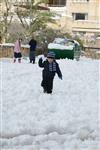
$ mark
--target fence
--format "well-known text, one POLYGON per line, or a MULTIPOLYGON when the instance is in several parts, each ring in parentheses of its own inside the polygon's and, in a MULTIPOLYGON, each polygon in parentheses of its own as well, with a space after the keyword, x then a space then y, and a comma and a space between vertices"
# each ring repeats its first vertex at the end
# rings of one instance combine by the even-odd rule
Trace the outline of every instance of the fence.
MULTIPOLYGON (((7 44, 0 44, 0 58, 4 57, 8 57, 12 58, 13 56, 13 54, 14 44, 10 43, 5 43, 7 44)), ((29 52, 29 45, 22 45, 21 47, 21 51, 23 56, 28 56, 29 52)))
MULTIPOLYGON (((94 59, 100 59, 100 48, 98 47, 90 47, 84 46, 84 51, 81 52, 81 56, 83 56, 94 59)), ((12 58, 13 56, 13 52, 14 44, 10 43, 5 43, 7 44, 0 44, 0 58, 7 57, 12 58)), ((25 57, 29 56, 29 45, 22 45, 21 48, 22 53, 23 57, 25 57)), ((38 54, 39 54, 43 53, 41 49, 38 48, 38 52, 37 50, 38 54)))

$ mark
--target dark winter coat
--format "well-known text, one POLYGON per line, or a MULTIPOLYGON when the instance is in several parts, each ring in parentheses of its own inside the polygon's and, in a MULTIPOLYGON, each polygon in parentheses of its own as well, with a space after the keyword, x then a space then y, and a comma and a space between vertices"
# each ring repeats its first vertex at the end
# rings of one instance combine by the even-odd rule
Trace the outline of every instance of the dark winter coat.
POLYGON ((29 43, 30 47, 30 51, 35 51, 36 49, 37 44, 36 40, 32 39, 31 39, 29 43))
POLYGON ((43 77, 54 78, 54 77, 57 72, 58 77, 61 78, 62 78, 62 73, 61 72, 58 64, 55 60, 51 63, 47 62, 49 61, 47 60, 43 62, 42 58, 40 58, 39 61, 39 66, 44 68, 43 71, 43 77))

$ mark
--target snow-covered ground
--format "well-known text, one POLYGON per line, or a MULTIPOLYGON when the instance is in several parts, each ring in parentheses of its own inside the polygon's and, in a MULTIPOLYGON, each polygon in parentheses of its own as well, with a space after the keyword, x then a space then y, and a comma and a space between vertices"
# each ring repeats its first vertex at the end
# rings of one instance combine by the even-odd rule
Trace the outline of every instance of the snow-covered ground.
POLYGON ((60 80, 56 75, 54 82, 54 89, 52 95, 44 94, 40 85, 41 81, 41 75, 42 69, 38 67, 37 61, 35 65, 28 63, 28 60, 23 59, 23 61, 21 64, 17 63, 13 63, 14 60, 5 58, 0 60, 1 70, 0 69, 1 82, 1 86, 0 90, 1 96, 1 119, 0 142, 2 150, 10 149, 9 150, 64 150, 100 150, 99 143, 100 139, 99 134, 99 108, 100 104, 99 93, 99 60, 86 59, 84 57, 79 60, 81 61, 63 59, 65 60, 58 60, 63 76, 63 80, 60 80))

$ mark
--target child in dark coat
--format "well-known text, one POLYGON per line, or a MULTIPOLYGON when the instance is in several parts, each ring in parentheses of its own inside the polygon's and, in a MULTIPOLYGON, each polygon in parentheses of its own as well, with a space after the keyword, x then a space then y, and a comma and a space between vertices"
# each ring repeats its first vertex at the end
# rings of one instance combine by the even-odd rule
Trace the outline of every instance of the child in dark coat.
POLYGON ((53 80, 56 73, 57 73, 59 78, 62 79, 62 74, 60 70, 59 66, 55 59, 55 53, 53 52, 49 52, 47 56, 47 58, 44 62, 42 59, 43 58, 40 58, 38 64, 39 62, 39 67, 43 67, 44 68, 42 74, 42 79, 43 77, 41 85, 43 87, 44 91, 44 93, 52 93, 53 85, 53 80))

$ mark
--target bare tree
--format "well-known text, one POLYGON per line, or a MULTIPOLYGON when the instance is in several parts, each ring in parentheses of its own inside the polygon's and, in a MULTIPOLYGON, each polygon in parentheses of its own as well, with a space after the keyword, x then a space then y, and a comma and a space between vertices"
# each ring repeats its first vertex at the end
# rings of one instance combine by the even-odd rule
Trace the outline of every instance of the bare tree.
POLYGON ((54 20, 52 18, 55 14, 50 12, 48 8, 46 7, 41 6, 41 4, 46 3, 44 4, 48 3, 48 0, 37 0, 39 1, 33 0, 27 0, 26 2, 21 5, 17 4, 19 5, 15 5, 17 6, 16 14, 17 12, 18 18, 19 18, 22 25, 28 32, 29 33, 31 33, 38 30, 44 29, 47 25, 48 22, 53 22, 54 24, 54 20))
POLYGON ((42 5, 40 4, 46 3, 44 4, 48 3, 48 0, 25 0, 24 2, 17 0, 0 0, 0 2, 3 7, 0 19, 0 33, 2 37, 6 42, 9 38, 9 26, 11 30, 12 24, 12 20, 14 17, 16 13, 19 19, 21 21, 17 23, 21 24, 25 32, 23 33, 25 38, 26 35, 27 36, 28 36, 35 31, 38 31, 43 29, 46 28, 48 22, 53 22, 55 21, 51 18, 55 15, 51 13, 47 7, 45 7, 42 5), (12 12, 12 8, 14 8, 15 12, 12 12))
POLYGON ((2 8, 1 13, 1 17, 0 18, 1 22, 0 31, 3 39, 6 41, 8 36, 8 28, 11 24, 13 16, 13 14, 11 10, 12 6, 12 4, 8 1, 10 0, 0 0, 1 8, 2 8))

